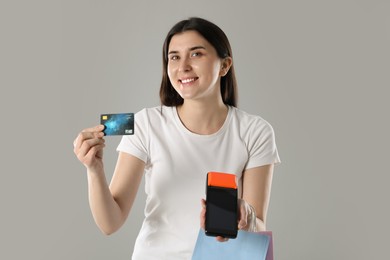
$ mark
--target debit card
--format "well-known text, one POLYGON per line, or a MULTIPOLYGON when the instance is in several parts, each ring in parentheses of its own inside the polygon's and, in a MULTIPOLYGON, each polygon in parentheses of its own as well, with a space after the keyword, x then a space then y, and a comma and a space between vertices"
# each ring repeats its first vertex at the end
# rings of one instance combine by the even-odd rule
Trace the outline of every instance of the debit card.
POLYGON ((133 135, 134 133, 134 113, 118 113, 116 114, 101 114, 100 119, 100 123, 105 126, 104 133, 106 136, 115 135, 133 135))

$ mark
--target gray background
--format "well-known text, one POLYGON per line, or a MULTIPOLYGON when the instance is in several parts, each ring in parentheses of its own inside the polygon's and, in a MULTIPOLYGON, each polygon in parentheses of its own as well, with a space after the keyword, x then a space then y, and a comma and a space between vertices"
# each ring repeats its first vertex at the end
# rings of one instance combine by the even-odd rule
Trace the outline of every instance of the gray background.
MULTIPOLYGON (((263 117, 274 126, 282 164, 276 168, 269 212, 268 228, 274 232, 275 254, 277 260, 328 259, 388 259, 389 209, 389 134, 390 4, 385 0, 275 1, 85 1, 2 1, 0 2, 1 166, 0 201, 1 208, 0 235, 1 242, 0 259, 129 259, 142 218, 145 197, 142 187, 129 219, 121 230, 109 237, 102 235, 94 223, 88 206, 85 168, 73 156, 72 141, 81 129, 98 124, 100 113, 135 112, 145 107, 159 105, 158 92, 161 74, 161 47, 166 34, 174 23, 190 16, 200 16, 215 22, 227 33, 232 45, 239 86, 240 108, 263 117)), ((108 137, 105 155, 107 178, 111 178, 117 155, 115 149, 120 139, 108 137)))

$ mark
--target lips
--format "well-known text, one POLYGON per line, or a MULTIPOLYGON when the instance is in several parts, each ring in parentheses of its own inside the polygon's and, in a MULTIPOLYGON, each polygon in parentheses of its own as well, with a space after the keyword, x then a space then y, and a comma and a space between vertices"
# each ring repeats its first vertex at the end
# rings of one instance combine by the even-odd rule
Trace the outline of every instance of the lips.
POLYGON ((187 78, 179 79, 179 82, 183 84, 186 84, 191 83, 197 80, 199 78, 197 77, 190 77, 192 78, 187 78))

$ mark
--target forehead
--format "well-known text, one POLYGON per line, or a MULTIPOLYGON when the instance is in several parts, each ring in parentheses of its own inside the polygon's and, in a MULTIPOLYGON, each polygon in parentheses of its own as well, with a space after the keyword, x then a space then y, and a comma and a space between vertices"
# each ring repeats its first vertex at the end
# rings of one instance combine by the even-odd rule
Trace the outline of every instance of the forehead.
POLYGON ((169 44, 168 51, 180 51, 187 50, 195 46, 201 46, 207 49, 214 49, 212 45, 200 34, 196 31, 192 30, 188 31, 176 34, 172 37, 170 42, 169 44))

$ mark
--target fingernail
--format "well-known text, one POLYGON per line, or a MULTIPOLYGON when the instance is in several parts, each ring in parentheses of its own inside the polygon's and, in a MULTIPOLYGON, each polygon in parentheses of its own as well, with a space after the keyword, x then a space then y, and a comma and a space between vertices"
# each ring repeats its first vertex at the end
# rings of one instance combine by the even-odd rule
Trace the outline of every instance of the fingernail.
POLYGON ((241 229, 245 227, 246 225, 246 223, 240 222, 238 226, 239 229, 241 229))

